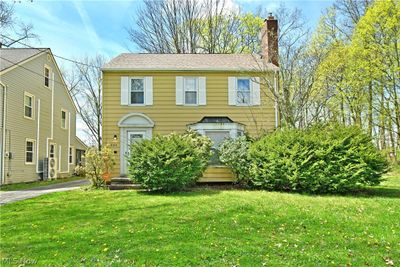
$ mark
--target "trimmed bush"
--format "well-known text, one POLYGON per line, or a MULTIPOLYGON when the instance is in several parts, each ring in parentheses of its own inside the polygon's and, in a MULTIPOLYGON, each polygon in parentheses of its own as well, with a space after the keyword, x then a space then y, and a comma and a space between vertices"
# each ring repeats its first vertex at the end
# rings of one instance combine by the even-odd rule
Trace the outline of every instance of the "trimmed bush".
POLYGON ((248 151, 250 144, 250 142, 246 136, 241 136, 234 139, 227 139, 222 142, 218 148, 219 152, 219 158, 222 163, 231 168, 236 175, 238 182, 244 185, 248 184, 249 179, 250 175, 249 172, 251 160, 249 156, 248 151))
POLYGON ((347 127, 339 125, 315 126, 305 130, 282 130, 266 136, 251 145, 249 152, 252 162, 250 170, 252 186, 262 189, 316 193, 341 193, 358 189, 364 185, 376 185, 380 183, 382 174, 387 171, 388 164, 385 158, 374 146, 370 138, 357 127, 347 127))
POLYGON ((193 132, 188 132, 182 135, 176 134, 172 134, 165 136, 156 136, 150 140, 144 140, 139 143, 134 143, 131 147, 131 152, 128 160, 129 164, 129 177, 135 182, 139 183, 145 188, 151 190, 158 190, 168 192, 181 190, 197 181, 207 166, 210 155, 211 142, 209 138, 200 136, 193 132))

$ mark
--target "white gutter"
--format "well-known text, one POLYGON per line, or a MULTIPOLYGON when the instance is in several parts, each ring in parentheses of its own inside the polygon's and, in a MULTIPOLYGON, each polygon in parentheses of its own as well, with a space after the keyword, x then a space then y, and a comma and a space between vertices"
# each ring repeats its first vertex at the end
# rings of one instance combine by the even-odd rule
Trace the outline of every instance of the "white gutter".
POLYGON ((276 95, 277 95, 277 71, 275 71, 274 80, 274 91, 275 97, 274 95, 275 99, 274 103, 275 111, 275 128, 276 130, 279 126, 278 119, 278 103, 276 95))
POLYGON ((36 173, 39 173, 39 157, 40 139, 40 120, 41 104, 40 99, 38 99, 37 108, 38 109, 37 116, 37 125, 36 142, 36 173))
POLYGON ((0 175, 0 182, 1 186, 4 182, 5 174, 5 143, 6 137, 5 139, 6 129, 6 114, 7 108, 6 110, 7 102, 7 86, 3 83, 0 80, 0 84, 3 88, 3 100, 2 98, 3 104, 3 112, 2 125, 3 123, 2 132, 2 137, 1 144, 2 142, 1 151, 1 156, 0 175))

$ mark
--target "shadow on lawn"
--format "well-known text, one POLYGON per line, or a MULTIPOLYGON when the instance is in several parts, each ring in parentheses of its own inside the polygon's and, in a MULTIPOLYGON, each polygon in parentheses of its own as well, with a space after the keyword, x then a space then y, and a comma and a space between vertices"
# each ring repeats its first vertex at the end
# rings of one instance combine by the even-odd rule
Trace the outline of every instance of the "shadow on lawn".
POLYGON ((366 188, 355 192, 351 194, 352 196, 359 197, 368 197, 368 198, 372 197, 395 198, 400 198, 400 189, 398 188, 389 188, 381 187, 377 187, 375 188, 366 188))

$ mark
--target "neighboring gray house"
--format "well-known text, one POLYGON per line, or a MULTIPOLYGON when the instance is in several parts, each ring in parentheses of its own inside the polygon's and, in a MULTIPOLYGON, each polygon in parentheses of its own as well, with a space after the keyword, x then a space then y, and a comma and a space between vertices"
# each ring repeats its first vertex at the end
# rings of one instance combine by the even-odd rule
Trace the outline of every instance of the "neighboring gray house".
POLYGON ((49 179, 70 176, 85 150, 86 146, 76 136, 76 120, 77 110, 69 93, 59 69, 50 49, 5 48, 0 50, 0 183, 4 184, 33 181, 40 179, 49 179))

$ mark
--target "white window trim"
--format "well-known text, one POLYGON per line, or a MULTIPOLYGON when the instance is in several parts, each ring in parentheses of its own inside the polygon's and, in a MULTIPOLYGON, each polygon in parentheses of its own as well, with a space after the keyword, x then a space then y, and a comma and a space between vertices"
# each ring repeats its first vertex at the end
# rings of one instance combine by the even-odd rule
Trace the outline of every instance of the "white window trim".
POLYGON ((75 160, 75 153, 74 153, 75 151, 74 146, 70 146, 68 153, 68 162, 70 165, 74 164, 75 160), (71 162, 69 161, 70 159, 71 157, 71 162), (72 158, 71 156, 72 153, 72 158), (71 155, 70 153, 71 151, 71 155))
POLYGON ((68 110, 67 110, 63 108, 61 108, 60 117, 60 123, 61 129, 65 129, 64 130, 68 129, 67 123, 68 117, 68 110), (63 123, 62 112, 65 112, 65 126, 63 126, 63 123))
POLYGON ((196 131, 200 134, 205 135, 206 131, 228 131, 230 132, 230 136, 231 138, 235 138, 239 136, 239 131, 244 132, 244 125, 239 123, 231 122, 229 123, 197 123, 189 125, 187 126, 191 129, 196 131))
POLYGON ((183 105, 186 106, 199 106, 199 77, 187 76, 183 76, 183 105), (196 92, 196 103, 194 104, 187 104, 186 101, 186 92, 196 92), (195 91, 192 91, 186 90, 186 83, 187 79, 194 79, 195 81, 195 91))
POLYGON ((44 65, 43 72, 44 79, 43 82, 44 87, 49 88, 50 88, 51 82, 50 84, 51 78, 51 70, 50 66, 46 65, 44 65), (46 86, 45 82, 45 78, 48 78, 49 82, 48 86, 46 86), (50 76, 46 77, 46 69, 50 70, 49 71, 49 75, 50 76))
POLYGON ((36 147, 36 141, 35 139, 27 138, 26 137, 25 144, 25 152, 24 156, 25 160, 24 158, 25 165, 35 165, 36 159, 35 155, 36 147), (26 160, 26 156, 28 151, 27 150, 27 142, 31 142, 33 143, 32 152, 32 162, 27 162, 26 160))
POLYGON ((35 95, 34 95, 30 93, 25 91, 24 93, 23 104, 23 112, 24 118, 31 120, 34 120, 35 116, 35 95), (29 117, 25 115, 25 96, 28 96, 32 98, 32 117, 29 117))
POLYGON ((248 106, 252 106, 252 96, 253 92, 252 85, 252 78, 250 77, 236 77, 235 84, 236 102, 236 106, 243 106, 247 107, 248 106), (238 103, 238 92, 239 92, 238 88, 238 84, 239 80, 249 80, 249 103, 238 103))
POLYGON ((128 81, 128 106, 146 106, 146 81, 145 77, 129 77, 128 81), (132 90, 131 85, 132 85, 131 81, 134 79, 139 79, 143 80, 143 103, 131 103, 131 94, 132 90))

